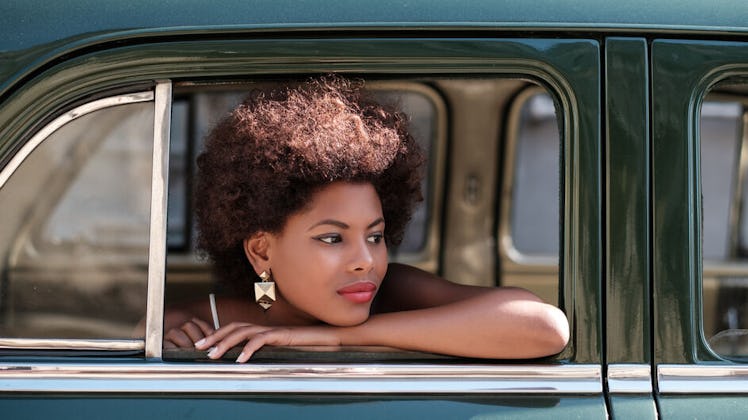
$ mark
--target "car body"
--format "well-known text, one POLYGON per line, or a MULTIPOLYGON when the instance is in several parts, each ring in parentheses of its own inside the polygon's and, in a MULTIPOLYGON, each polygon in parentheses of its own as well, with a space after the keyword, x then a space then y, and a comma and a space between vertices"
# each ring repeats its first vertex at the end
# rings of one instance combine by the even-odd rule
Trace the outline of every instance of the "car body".
POLYGON ((663 1, 601 2, 262 1, 153 3, 13 2, 0 6, 0 313, 0 411, 15 418, 166 417, 417 417, 683 418, 744 417, 748 410, 748 366, 741 346, 747 266, 742 250, 744 168, 748 168, 748 111, 748 8, 739 0, 712 3, 663 1), (409 111, 429 154, 426 200, 412 244, 392 256, 467 284, 524 286, 563 308, 572 327, 570 345, 557 356, 529 361, 468 360, 379 349, 268 349, 250 364, 209 363, 199 354, 170 356, 162 348, 164 304, 207 295, 211 286, 209 266, 197 257, 189 204, 194 160, 201 136, 243 94, 258 86, 296 82, 310 75, 338 73, 366 80, 372 92, 401 102, 409 111), (715 142, 705 141, 709 124, 717 124, 715 142), (146 333, 128 336, 142 318, 146 333))

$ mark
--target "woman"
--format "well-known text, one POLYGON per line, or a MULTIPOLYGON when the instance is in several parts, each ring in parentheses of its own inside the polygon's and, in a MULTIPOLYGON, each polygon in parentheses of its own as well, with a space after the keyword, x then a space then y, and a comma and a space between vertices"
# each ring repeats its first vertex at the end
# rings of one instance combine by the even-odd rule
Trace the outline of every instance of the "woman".
POLYGON ((232 347, 246 342, 236 362, 245 363, 262 345, 377 345, 460 356, 486 358, 533 358, 559 353, 568 342, 568 323, 561 310, 518 288, 489 288, 459 285, 412 267, 387 263, 387 244, 398 243, 415 203, 420 200, 421 153, 405 127, 405 117, 363 97, 358 85, 337 77, 326 77, 284 90, 253 94, 213 130, 198 161, 197 211, 200 247, 212 258, 218 278, 226 284, 254 285, 255 298, 220 298, 212 315, 209 300, 166 312, 165 347, 191 347, 207 351, 210 358, 219 358, 232 347), (224 326, 215 330, 206 320, 217 317, 224 326))

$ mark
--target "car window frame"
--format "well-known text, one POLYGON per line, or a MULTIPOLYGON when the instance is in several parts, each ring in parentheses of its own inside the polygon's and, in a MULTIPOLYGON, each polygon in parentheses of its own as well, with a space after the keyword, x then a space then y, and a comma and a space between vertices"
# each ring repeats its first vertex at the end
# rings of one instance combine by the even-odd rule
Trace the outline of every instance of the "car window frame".
MULTIPOLYGON (((73 57, 60 68, 51 67, 45 81, 20 91, 21 100, 13 105, 22 109, 24 101, 43 99, 37 109, 17 111, 21 118, 12 124, 9 130, 32 126, 45 117, 40 112, 71 96, 80 100, 88 95, 132 84, 146 84, 161 80, 161 89, 172 88, 163 75, 179 81, 197 78, 335 72, 355 74, 363 68, 376 74, 490 75, 494 77, 526 77, 541 83, 557 94, 564 110, 564 143, 568 152, 564 167, 564 203, 575 211, 564 211, 564 267, 562 308, 570 314, 571 329, 577 337, 562 353, 539 364, 497 364, 469 361, 449 367, 445 365, 383 365, 374 374, 368 365, 335 364, 327 370, 304 364, 293 367, 264 364, 245 366, 184 363, 174 366, 162 362, 164 257, 166 249, 166 211, 152 213, 151 262, 149 266, 149 291, 146 320, 145 354, 146 364, 95 364, 86 368, 74 363, 65 364, 65 372, 88 372, 93 376, 116 372, 134 381, 124 381, 120 387, 150 391, 161 381, 195 375, 220 386, 221 381, 210 375, 232 375, 237 372, 256 373, 238 381, 245 387, 214 386, 211 391, 241 392, 253 389, 249 384, 252 380, 311 372, 305 380, 297 378, 299 392, 322 392, 329 387, 330 369, 340 375, 352 374, 351 382, 392 376, 380 386, 404 384, 401 372, 407 371, 410 379, 428 379, 433 385, 402 392, 488 393, 523 393, 593 395, 600 403, 602 397, 600 336, 601 330, 600 282, 600 106, 599 102, 600 42, 593 39, 540 39, 520 38, 452 39, 376 39, 344 37, 340 39, 287 39, 180 41, 139 45, 137 54, 142 58, 133 62, 122 59, 131 57, 132 50, 126 47, 96 52, 97 60, 86 61, 87 56, 73 57), (195 48, 205 52, 205 42, 211 44, 211 54, 194 57, 195 48), (158 377, 137 386, 136 381, 154 375, 158 377), (182 66, 187 56, 196 65, 182 66), (579 171, 588 176, 584 183, 579 178, 579 171), (464 381, 471 376, 477 381, 464 381)), ((45 362, 14 363, 8 373, 32 370, 48 377, 59 377, 45 369, 45 362)), ((162 182, 168 174, 168 162, 160 155, 153 182, 162 182)), ((19 381, 5 384, 23 389, 49 390, 48 384, 19 381)), ((163 190, 152 193, 153 207, 164 209, 165 196, 163 190)), ((159 106, 155 117, 167 118, 169 106, 159 106)), ((154 130, 164 133, 171 124, 162 124, 154 130)), ((89 383, 71 386, 67 390, 84 389, 89 383)), ((154 147, 163 153, 165 147, 154 147)))

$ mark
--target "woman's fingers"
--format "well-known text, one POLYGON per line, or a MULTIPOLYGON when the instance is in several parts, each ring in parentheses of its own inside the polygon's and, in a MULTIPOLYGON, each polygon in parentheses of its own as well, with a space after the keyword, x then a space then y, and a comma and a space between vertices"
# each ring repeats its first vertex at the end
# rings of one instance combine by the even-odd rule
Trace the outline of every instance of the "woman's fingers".
POLYGON ((244 363, 258 350, 265 345, 291 345, 291 330, 284 328, 265 331, 254 335, 246 344, 236 360, 237 363, 244 363))
POLYGON ((214 331, 215 331, 211 325, 204 321, 198 318, 192 318, 192 322, 198 326, 202 332, 204 336, 208 336, 214 333, 214 331))
POLYGON ((213 359, 218 359, 230 349, 268 330, 268 327, 261 326, 250 324, 238 324, 224 327, 220 329, 214 334, 206 338, 205 343, 200 343, 205 346, 213 346, 207 357, 213 359))
POLYGON ((193 346, 193 342, 187 334, 181 329, 173 328, 166 333, 164 337, 164 346, 168 342, 172 343, 175 347, 184 348, 188 348, 193 346))
POLYGON ((253 324, 233 322, 212 332, 210 335, 206 335, 205 339, 199 341, 195 343, 195 348, 202 350, 210 348, 238 329, 249 327, 255 327, 267 329, 267 327, 256 326, 253 324))
POLYGON ((190 346, 195 343, 204 338, 206 334, 202 330, 194 321, 185 322, 180 328, 190 339, 190 346))
POLYGON ((164 348, 189 348, 193 347, 195 343, 199 342, 214 332, 211 326, 204 321, 197 318, 191 318, 193 319, 184 323, 179 327, 170 329, 164 336, 164 348))

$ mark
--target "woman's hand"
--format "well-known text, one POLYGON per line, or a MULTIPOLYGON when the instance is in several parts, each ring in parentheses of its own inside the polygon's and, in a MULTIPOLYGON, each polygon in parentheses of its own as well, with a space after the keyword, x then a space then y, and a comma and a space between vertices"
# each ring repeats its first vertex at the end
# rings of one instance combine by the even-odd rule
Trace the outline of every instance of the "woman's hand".
POLYGON ((165 349, 176 348, 192 348, 198 342, 214 333, 214 329, 206 322, 200 319, 193 317, 191 320, 184 322, 181 326, 169 329, 164 336, 163 344, 165 349))
POLYGON ((247 341, 236 362, 244 363, 259 349, 264 345, 285 346, 298 346, 313 345, 336 346, 340 345, 341 341, 337 333, 339 328, 328 326, 302 327, 270 327, 247 323, 233 322, 217 330, 203 339, 195 342, 195 348, 202 350, 210 349, 208 357, 212 359, 218 359, 233 347, 247 341))

